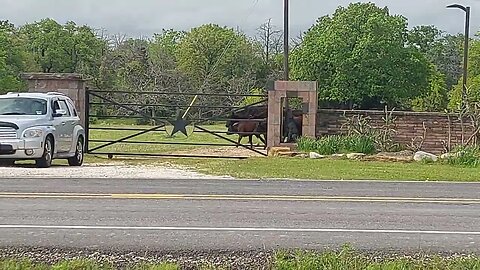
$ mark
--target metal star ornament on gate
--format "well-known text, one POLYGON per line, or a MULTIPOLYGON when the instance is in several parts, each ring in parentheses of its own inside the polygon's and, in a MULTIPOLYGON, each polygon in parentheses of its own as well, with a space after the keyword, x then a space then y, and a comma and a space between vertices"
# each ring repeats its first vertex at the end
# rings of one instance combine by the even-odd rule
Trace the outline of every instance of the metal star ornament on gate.
POLYGON ((172 138, 176 133, 180 132, 184 134, 184 135, 188 137, 187 133, 186 126, 190 124, 190 121, 185 120, 183 117, 179 116, 178 116, 176 120, 174 122, 168 121, 173 125, 173 129, 171 134, 170 135, 172 138))

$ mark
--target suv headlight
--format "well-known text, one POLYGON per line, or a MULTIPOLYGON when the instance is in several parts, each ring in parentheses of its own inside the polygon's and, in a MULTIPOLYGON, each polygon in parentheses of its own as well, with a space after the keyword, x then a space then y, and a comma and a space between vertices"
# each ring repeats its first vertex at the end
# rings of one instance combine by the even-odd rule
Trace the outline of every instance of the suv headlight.
POLYGON ((28 138, 33 138, 42 137, 43 135, 43 131, 42 129, 34 128, 32 129, 28 129, 23 132, 23 136, 21 137, 28 138))

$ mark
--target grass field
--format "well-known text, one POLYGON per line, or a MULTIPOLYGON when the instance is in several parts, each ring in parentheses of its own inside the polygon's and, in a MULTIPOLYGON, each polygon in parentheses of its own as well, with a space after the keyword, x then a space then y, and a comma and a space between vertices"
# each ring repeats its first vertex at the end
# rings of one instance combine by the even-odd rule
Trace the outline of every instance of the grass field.
MULTIPOLYGON (((152 144, 140 143, 118 143, 98 150, 98 152, 111 152, 134 153, 157 153, 164 154, 173 153, 179 151, 196 149, 200 148, 211 148, 220 147, 225 144, 232 145, 232 143, 209 133, 202 132, 197 129, 193 132, 193 127, 187 127, 188 137, 179 132, 172 137, 163 129, 156 131, 146 133, 127 140, 130 142, 152 142, 152 144), (200 143, 216 144, 219 146, 209 146, 183 145, 183 143, 202 144, 200 143), (160 143, 168 143, 166 144, 158 144, 160 143)), ((96 130, 94 129, 90 131, 90 139, 103 141, 105 142, 94 142, 90 143, 90 149, 106 143, 106 141, 114 141, 134 134, 140 132, 135 130, 96 130)), ((227 131, 225 125, 207 125, 202 127, 211 131, 217 131, 221 135, 226 137, 236 142, 239 136, 233 135, 227 135, 223 133, 227 131)), ((151 129, 153 126, 145 126, 133 125, 129 126, 107 125, 92 125, 91 128, 111 128, 134 129, 151 129)), ((247 144, 249 139, 244 138, 242 143, 247 144)), ((172 127, 165 127, 170 132, 172 127)), ((259 143, 255 139, 254 144, 259 143)))
MULTIPOLYGON (((334 180, 403 180, 426 181, 480 181, 480 168, 469 168, 444 164, 402 163, 370 162, 343 160, 319 160, 292 158, 264 158, 256 157, 245 160, 207 159, 195 159, 191 158, 177 159, 151 159, 140 161, 133 159, 126 161, 132 163, 144 162, 149 163, 158 163, 167 162, 187 166, 204 173, 216 175, 228 175, 240 178, 276 178, 334 180)), ((99 152, 158 153, 168 154, 181 152, 190 154, 194 154, 202 149, 215 149, 222 146, 203 146, 171 144, 125 144, 115 144, 99 150, 99 152)), ((194 133, 190 130, 191 135, 187 137, 182 134, 178 134, 170 138, 165 131, 152 132, 130 139, 130 141, 140 141, 182 143, 209 143, 222 145, 231 143, 207 133, 194 133)), ((101 140, 114 140, 131 135, 138 131, 125 130, 119 131, 91 130, 90 139, 101 140)), ((208 130, 225 132, 227 128, 223 125, 203 126, 208 130)), ((132 125, 128 126, 100 125, 104 127, 114 127, 144 129, 152 128, 150 126, 142 126, 132 125)), ((106 160, 89 156, 86 161, 95 162, 102 162, 106 160)), ((233 153, 241 151, 232 146, 226 148, 233 153)), ((238 137, 234 135, 229 136, 222 134, 235 141, 238 137)), ((91 143, 90 148, 100 145, 102 143, 91 143)), ((247 138, 242 142, 247 144, 247 138)))
POLYGON ((331 160, 327 159, 321 160, 290 158, 251 158, 246 160, 215 160, 183 159, 173 160, 172 162, 192 167, 201 172, 216 175, 229 175, 234 177, 255 179, 260 178, 279 178, 302 179, 333 180, 399 180, 422 181, 480 181, 480 168, 472 168, 456 167, 444 164, 400 163, 370 162, 343 160, 331 160))
MULTIPOLYGON (((339 251, 326 251, 321 253, 300 251, 296 252, 279 252, 274 255, 270 262, 266 263, 262 269, 283 270, 310 270, 335 269, 362 270, 366 269, 371 270, 421 270, 425 269, 438 270, 480 270, 480 258, 473 256, 442 257, 438 256, 425 256, 418 254, 414 258, 398 256, 390 257, 373 257, 361 254, 349 248, 344 248, 339 251)), ((28 260, 0 260, 0 269, 5 270, 78 270, 82 269, 99 270, 129 269, 134 270, 170 270, 183 269, 179 265, 171 263, 149 264, 139 264, 121 268, 115 267, 109 263, 103 263, 86 260, 77 260, 60 262, 52 266, 41 263, 34 263, 28 260)), ((201 265, 194 268, 197 269, 209 269, 213 270, 228 269, 232 269, 228 264, 221 267, 217 267, 209 265, 205 266, 201 265)))

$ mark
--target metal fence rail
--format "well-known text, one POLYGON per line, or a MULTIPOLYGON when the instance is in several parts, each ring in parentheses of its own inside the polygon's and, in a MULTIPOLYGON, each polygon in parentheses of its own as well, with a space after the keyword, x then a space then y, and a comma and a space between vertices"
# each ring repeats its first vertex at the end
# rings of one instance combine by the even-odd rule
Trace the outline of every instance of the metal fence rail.
MULTIPOLYGON (((87 90, 85 102, 86 113, 87 153, 101 155, 107 155, 108 157, 119 156, 173 157, 210 158, 233 158, 237 159, 248 158, 244 156, 239 156, 184 154, 179 154, 174 152, 154 153, 147 151, 129 152, 116 150, 127 145, 136 145, 157 146, 162 145, 204 147, 240 147, 246 149, 262 156, 266 156, 265 152, 259 151, 257 147, 266 148, 264 144, 253 147, 249 145, 239 143, 226 136, 232 134, 226 130, 211 130, 201 124, 203 123, 235 121, 239 122, 246 121, 265 122, 267 118, 236 119, 231 117, 232 114, 253 108, 266 108, 266 95, 194 93, 140 92, 115 91, 99 90, 87 90), (208 134, 223 142, 213 143, 198 141, 177 141, 172 137, 168 137, 167 127, 185 129, 186 125, 193 129, 192 134, 208 134), (200 105, 193 103, 198 96, 237 98, 253 97, 264 98, 260 101, 244 106, 223 104, 215 105, 200 105), (98 119, 121 119, 126 120, 141 119, 155 123, 151 126, 146 125, 127 127, 92 126, 90 122, 98 119), (165 95, 194 96, 194 100, 189 104, 177 104, 158 102, 144 97, 148 95, 154 95, 158 96, 165 95), (172 109, 180 110, 185 109, 184 117, 191 110, 207 110, 212 109, 220 111, 209 112, 204 118, 200 112, 193 117, 179 118, 178 113, 175 117, 172 113, 172 109), (142 140, 138 138, 149 133, 157 135, 161 133, 167 135, 168 141, 152 138, 142 140), (170 115, 157 116, 144 111, 144 109, 167 109, 170 115), (102 136, 103 138, 91 138, 92 131, 103 132, 113 136, 102 136), (123 96, 117 100, 117 95, 124 95, 140 97, 145 103, 128 99, 123 96), (95 107, 97 112, 92 113, 95 107), (116 146, 113 151, 111 146, 116 146)), ((235 135, 254 136, 264 134, 259 132, 236 132, 235 135)))

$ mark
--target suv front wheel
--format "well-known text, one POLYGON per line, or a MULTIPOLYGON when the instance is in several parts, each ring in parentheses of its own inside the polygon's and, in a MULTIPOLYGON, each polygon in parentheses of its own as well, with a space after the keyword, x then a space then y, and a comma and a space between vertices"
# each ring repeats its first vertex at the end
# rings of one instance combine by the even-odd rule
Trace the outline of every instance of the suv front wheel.
POLYGON ((41 158, 36 160, 36 166, 39 168, 47 168, 51 166, 53 157, 53 141, 51 137, 47 137, 44 144, 44 152, 41 158))
POLYGON ((80 166, 83 164, 84 154, 84 146, 82 138, 79 138, 77 141, 75 153, 75 156, 72 157, 68 159, 68 164, 71 166, 80 166))

